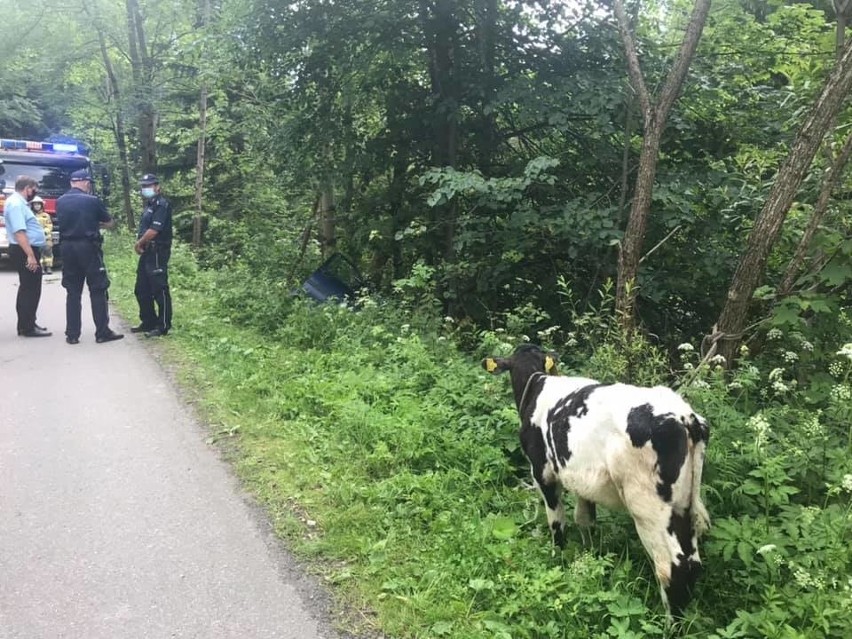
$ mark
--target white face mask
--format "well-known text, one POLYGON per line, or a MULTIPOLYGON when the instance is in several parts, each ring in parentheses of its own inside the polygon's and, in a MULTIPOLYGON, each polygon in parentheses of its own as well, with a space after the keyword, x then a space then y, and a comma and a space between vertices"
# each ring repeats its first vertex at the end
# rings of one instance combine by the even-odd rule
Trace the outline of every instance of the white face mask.
POLYGON ((144 198, 149 199, 153 198, 154 197, 156 193, 154 189, 155 188, 146 187, 141 189, 141 193, 144 198))

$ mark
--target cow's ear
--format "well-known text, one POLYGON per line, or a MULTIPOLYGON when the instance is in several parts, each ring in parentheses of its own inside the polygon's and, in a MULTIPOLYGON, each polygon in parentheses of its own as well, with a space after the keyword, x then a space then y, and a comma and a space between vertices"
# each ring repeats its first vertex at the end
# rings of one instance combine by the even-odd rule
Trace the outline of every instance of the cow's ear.
POLYGON ((554 353, 550 352, 545 357, 545 372, 551 375, 555 375, 558 373, 556 365, 558 361, 558 356, 554 353))
POLYGON ((488 372, 495 375, 504 372, 510 368, 509 361, 503 358, 495 357, 487 357, 482 360, 482 367, 488 372))

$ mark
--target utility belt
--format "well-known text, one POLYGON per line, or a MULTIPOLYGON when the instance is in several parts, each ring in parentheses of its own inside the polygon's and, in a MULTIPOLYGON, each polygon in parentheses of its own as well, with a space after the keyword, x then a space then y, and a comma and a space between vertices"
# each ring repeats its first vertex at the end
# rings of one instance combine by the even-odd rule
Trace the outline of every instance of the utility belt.
POLYGON ((166 241, 150 240, 146 245, 144 251, 153 253, 159 250, 171 248, 171 241, 165 242, 166 241))
POLYGON ((62 237, 60 234, 60 242, 86 242, 94 244, 101 246, 103 243, 103 238, 99 235, 96 237, 80 237, 76 236, 70 237, 62 237))

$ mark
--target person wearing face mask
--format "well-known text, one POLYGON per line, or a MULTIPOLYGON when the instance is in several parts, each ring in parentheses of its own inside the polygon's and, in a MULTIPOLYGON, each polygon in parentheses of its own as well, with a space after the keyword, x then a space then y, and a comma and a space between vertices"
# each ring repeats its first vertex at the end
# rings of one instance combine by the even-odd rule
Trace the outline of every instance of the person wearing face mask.
POLYGON ((145 205, 141 218, 134 248, 139 258, 135 288, 135 294, 139 308, 140 324, 130 330, 135 333, 143 333, 148 337, 159 337, 167 334, 171 328, 172 306, 168 278, 168 264, 170 256, 172 237, 172 204, 161 194, 158 176, 151 174, 144 174, 140 180, 141 192, 145 205))
POLYGON ((5 200, 4 213, 5 224, 10 244, 9 255, 19 274, 19 286, 16 300, 17 330, 19 336, 30 337, 50 337, 50 332, 36 324, 36 317, 42 289, 42 270, 39 262, 42 250, 46 242, 44 230, 30 207, 29 202, 37 195, 38 183, 33 177, 21 176, 16 179, 15 191, 5 200))
POLYGON ((66 343, 73 345, 78 344, 81 333, 82 292, 84 284, 88 286, 97 344, 123 339, 123 335, 112 331, 109 325, 108 304, 108 289, 110 284, 103 257, 100 229, 112 228, 116 225, 101 199, 91 194, 92 178, 84 168, 73 172, 70 177, 71 189, 56 201, 56 216, 59 227, 63 261, 62 285, 66 290, 66 343))
POLYGON ((40 263, 42 267, 44 274, 48 275, 52 274, 53 258, 53 253, 52 249, 53 245, 52 239, 53 221, 52 216, 45 211, 43 199, 37 195, 30 201, 30 207, 44 230, 46 241, 41 253, 40 263))

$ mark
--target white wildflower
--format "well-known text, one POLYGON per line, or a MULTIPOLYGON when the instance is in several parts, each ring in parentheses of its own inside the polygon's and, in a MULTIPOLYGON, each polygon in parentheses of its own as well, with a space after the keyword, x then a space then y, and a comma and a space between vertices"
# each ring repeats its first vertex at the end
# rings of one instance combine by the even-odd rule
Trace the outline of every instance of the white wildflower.
POLYGON ((780 368, 775 368, 770 372, 768 377, 769 381, 774 381, 779 380, 783 377, 784 369, 780 368))
POLYGON ((772 340, 777 340, 783 338, 783 333, 779 328, 774 328, 769 330, 767 334, 767 339, 772 340))
POLYGON ((700 379, 698 379, 693 382, 693 386, 694 388, 703 389, 709 389, 710 385, 705 381, 700 379))
POLYGON ((791 389, 783 381, 777 380, 772 383, 772 388, 776 394, 782 394, 787 392, 791 389))
POLYGON ((818 411, 808 419, 803 425, 803 432, 810 438, 817 438, 823 436, 823 428, 820 419, 821 411, 818 411))
POLYGON ((811 584, 812 580, 810 574, 802 568, 796 568, 793 574, 795 580, 797 584, 800 588, 808 588, 811 584))
POLYGON ((842 346, 840 350, 835 353, 839 356, 844 357, 852 361, 852 343, 847 343, 842 346))
POLYGON ((847 473, 843 477, 841 485, 842 489, 846 492, 852 494, 852 474, 847 473))
POLYGON ((836 377, 840 377, 844 374, 845 370, 845 366, 840 362, 832 362, 829 366, 829 371, 832 376, 836 377))
POLYGON ((836 384, 831 388, 830 395, 831 399, 839 403, 844 403, 852 400, 852 386, 845 384, 836 384))
POLYGON ((788 363, 796 362, 799 358, 798 354, 792 351, 785 351, 783 355, 784 360, 788 363))
POLYGON ((770 424, 764 415, 759 413, 749 418, 747 425, 755 435, 755 446, 759 449, 763 447, 771 430, 770 424))
POLYGON ((728 384, 728 389, 731 390, 741 390, 743 387, 741 382, 735 380, 728 384))
POLYGON ((766 544, 758 549, 756 552, 760 555, 764 555, 768 553, 774 552, 778 547, 774 544, 766 544))
POLYGON ((744 344, 740 346, 740 353, 741 357, 746 357, 750 354, 749 349, 747 345, 744 344))
POLYGON ((723 355, 719 354, 711 358, 709 361, 712 364, 720 365, 724 366, 726 362, 726 358, 723 355))
POLYGON ((820 507, 813 506, 809 506, 802 509, 799 518, 801 524, 805 527, 812 525, 821 511, 820 507))
POLYGON ((802 341, 801 346, 804 351, 812 352, 814 349, 814 347, 812 343, 806 340, 802 341))
POLYGON ((806 589, 825 590, 826 582, 823 576, 814 576, 800 566, 796 566, 793 575, 796 582, 800 588, 806 589))
POLYGON ((690 352, 694 351, 694 348, 692 344, 688 343, 683 343, 679 345, 678 345, 677 349, 680 351, 685 352, 690 352))

